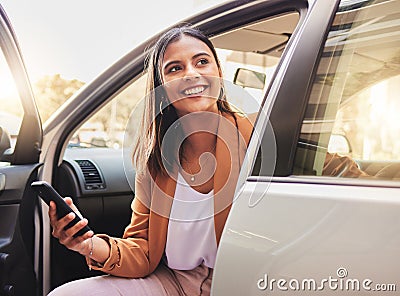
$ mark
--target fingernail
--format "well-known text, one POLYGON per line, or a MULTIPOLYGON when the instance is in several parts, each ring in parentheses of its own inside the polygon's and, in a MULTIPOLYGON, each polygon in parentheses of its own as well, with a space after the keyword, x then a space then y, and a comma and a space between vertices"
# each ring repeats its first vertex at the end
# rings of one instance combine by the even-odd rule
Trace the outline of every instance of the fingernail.
POLYGON ((73 213, 69 213, 68 216, 68 218, 72 218, 71 219, 75 217, 75 214, 73 213))

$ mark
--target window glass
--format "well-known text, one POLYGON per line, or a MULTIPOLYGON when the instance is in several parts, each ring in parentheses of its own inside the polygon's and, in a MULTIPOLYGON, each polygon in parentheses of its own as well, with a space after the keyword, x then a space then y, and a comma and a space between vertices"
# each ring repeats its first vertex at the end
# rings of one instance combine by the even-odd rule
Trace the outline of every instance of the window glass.
POLYGON ((248 114, 250 114, 258 111, 262 102, 267 87, 279 61, 279 57, 272 56, 268 57, 264 55, 251 52, 244 52, 233 50, 229 50, 217 48, 218 57, 219 57, 223 71, 228 100, 241 110, 248 114), (249 71, 246 73, 255 74, 248 79, 251 79, 239 84, 239 81, 234 81, 238 71, 249 71), (261 79, 262 83, 258 86, 256 86, 252 83, 252 79, 256 80, 257 75, 262 75, 261 79))
POLYGON ((299 20, 299 16, 298 12, 291 12, 272 17, 244 27, 242 28, 214 38, 212 40, 216 48, 223 72, 228 101, 250 116, 254 115, 258 112, 267 89, 271 81, 284 49, 299 20))
POLYGON ((0 55, 0 79, 1 83, 0 94, 0 102, 1 106, 0 113, 0 127, 1 129, 0 134, 2 142, 0 146, 0 154, 3 154, 5 147, 6 149, 5 143, 8 133, 11 148, 15 147, 15 144, 19 131, 22 122, 23 114, 23 108, 21 104, 20 97, 13 77, 11 73, 3 52, 1 50, 0 55))
MULTIPOLYGON (((97 147, 121 149, 123 144, 125 128, 131 113, 140 100, 144 98, 146 81, 147 74, 136 80, 107 104, 77 130, 69 142, 69 148, 92 148, 97 147)), ((133 114, 139 123, 140 116, 139 111, 133 114)))
POLYGON ((400 120, 397 114, 400 106, 400 18, 400 1, 394 1, 363 1, 359 3, 343 1, 336 15, 325 45, 310 96, 303 123, 296 153, 294 173, 302 175, 349 177, 364 177, 382 179, 400 178, 400 120))
POLYGON ((69 80, 64 78, 59 74, 44 76, 36 82, 33 86, 33 90, 34 92, 38 110, 42 121, 44 124, 56 110, 61 106, 77 91, 82 87, 85 83, 76 79, 69 80))

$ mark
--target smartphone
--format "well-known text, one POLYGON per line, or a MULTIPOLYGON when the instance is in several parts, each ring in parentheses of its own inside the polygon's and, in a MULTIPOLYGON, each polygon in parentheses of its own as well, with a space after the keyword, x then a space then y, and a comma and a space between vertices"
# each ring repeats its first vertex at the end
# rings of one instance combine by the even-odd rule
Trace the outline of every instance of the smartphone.
MULTIPOLYGON (((57 209, 57 216, 59 219, 63 217, 71 212, 75 213, 75 218, 64 228, 67 229, 71 227, 81 220, 80 216, 72 210, 71 208, 64 200, 60 195, 50 184, 45 181, 36 181, 32 183, 31 182, 31 186, 46 203, 48 206, 50 203, 50 201, 54 201, 56 205, 57 209)), ((86 226, 72 236, 77 237, 91 230, 87 224, 86 226)))

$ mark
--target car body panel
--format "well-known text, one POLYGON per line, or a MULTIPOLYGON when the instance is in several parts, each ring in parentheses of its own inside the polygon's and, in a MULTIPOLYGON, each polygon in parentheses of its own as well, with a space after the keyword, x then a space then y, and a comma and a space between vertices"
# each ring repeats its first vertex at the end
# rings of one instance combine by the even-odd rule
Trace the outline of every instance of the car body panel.
MULTIPOLYGON (((268 275, 269 280, 276 279, 293 280, 313 279, 321 286, 321 280, 331 277, 341 279, 336 273, 339 268, 345 268, 348 272, 348 279, 370 279, 375 283, 398 283, 398 275, 400 271, 400 259, 398 255, 400 246, 399 188, 372 188, 368 186, 357 186, 355 181, 352 185, 345 185, 302 182, 300 177, 292 182, 278 182, 273 180, 247 182, 235 203, 223 234, 217 260, 213 288, 213 295, 264 295, 268 293, 286 293, 291 291, 287 283, 288 292, 269 285, 264 291, 257 286, 258 281, 268 275), (254 207, 249 206, 254 196, 261 197, 254 207)), ((323 290, 324 295, 333 295, 339 291, 332 290, 326 285, 323 290)), ((310 295, 310 290, 305 289, 294 291, 300 295, 310 295)))
MULTIPOLYGON (((294 293, 308 296, 313 289, 290 289, 289 282, 313 279, 325 296, 349 291, 366 295, 379 284, 388 285, 387 294, 392 294, 398 285, 399 261, 398 253, 399 249, 399 183, 391 181, 344 179, 321 177, 292 176, 295 155, 307 100, 324 43, 338 3, 330 3, 330 8, 324 3, 316 1, 310 9, 298 36, 293 37, 297 43, 286 69, 279 68, 276 78, 283 77, 278 86, 272 85, 264 107, 264 120, 257 123, 247 156, 249 166, 239 181, 237 194, 225 227, 218 252, 212 288, 213 295, 261 295, 294 293), (353 281, 362 284, 364 280, 371 281, 370 286, 358 290, 344 287, 330 288, 325 280, 330 278, 345 285, 353 281), (262 150, 263 163, 259 163, 258 148, 268 144, 271 149, 262 150), (276 152, 276 169, 265 154, 276 152), (272 132, 264 132, 272 125, 272 132), (282 290, 276 285, 279 280, 282 290), (256 177, 261 176, 282 176, 278 177, 256 177)), ((362 3, 354 1, 347 10, 362 8, 362 3)), ((399 8, 398 3, 388 1, 389 5, 399 8)))

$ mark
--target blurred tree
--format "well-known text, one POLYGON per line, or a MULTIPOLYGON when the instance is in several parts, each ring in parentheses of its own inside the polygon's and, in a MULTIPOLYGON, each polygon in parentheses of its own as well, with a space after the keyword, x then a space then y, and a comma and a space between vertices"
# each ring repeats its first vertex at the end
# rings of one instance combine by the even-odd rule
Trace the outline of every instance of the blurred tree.
MULTIPOLYGON (((134 125, 137 126, 142 114, 142 108, 136 108, 136 106, 144 97, 146 81, 146 76, 143 76, 129 86, 120 93, 112 100, 106 104, 98 111, 84 124, 77 130, 73 138, 86 143, 96 140, 106 142, 108 146, 116 144, 120 147, 122 145, 123 137, 129 116, 133 118, 134 125)), ((60 74, 50 76, 46 76, 39 80, 34 86, 34 91, 40 115, 43 123, 69 98, 84 85, 84 82, 75 79, 69 80, 62 78, 60 74)))
POLYGON ((57 74, 52 76, 46 76, 42 78, 35 84, 33 88, 42 122, 44 122, 69 98, 79 89, 85 84, 85 83, 76 79, 69 80, 62 78, 60 74, 57 74))
POLYGON ((131 116, 135 118, 134 122, 139 122, 142 115, 142 110, 136 108, 137 104, 144 98, 146 81, 146 77, 143 76, 129 86, 116 96, 113 100, 109 102, 88 121, 88 124, 102 123, 102 131, 106 132, 108 140, 112 143, 117 143, 122 146, 123 137, 129 117, 131 116))

